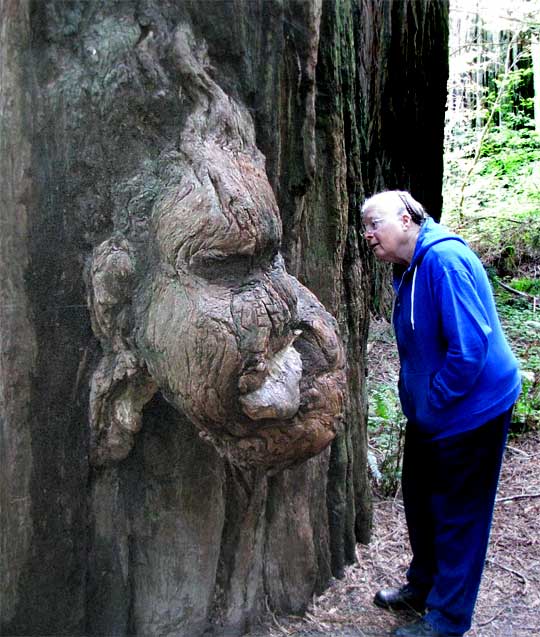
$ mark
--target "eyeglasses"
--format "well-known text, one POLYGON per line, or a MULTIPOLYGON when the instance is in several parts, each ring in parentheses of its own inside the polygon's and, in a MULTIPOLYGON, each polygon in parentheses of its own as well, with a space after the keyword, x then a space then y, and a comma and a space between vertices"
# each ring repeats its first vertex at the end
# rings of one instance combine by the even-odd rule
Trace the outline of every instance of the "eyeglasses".
POLYGON ((385 223, 386 219, 382 218, 376 218, 367 223, 362 223, 362 234, 372 233, 378 230, 385 223))

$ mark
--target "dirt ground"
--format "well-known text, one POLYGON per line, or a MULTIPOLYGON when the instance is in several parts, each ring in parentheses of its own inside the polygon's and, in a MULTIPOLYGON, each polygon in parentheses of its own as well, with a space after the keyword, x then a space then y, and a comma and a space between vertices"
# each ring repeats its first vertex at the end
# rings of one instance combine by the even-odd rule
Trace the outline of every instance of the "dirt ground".
MULTIPOLYGON (((500 482, 488 555, 472 628, 466 637, 540 637, 540 432, 510 438, 506 453, 500 482)), ((401 584, 410 558, 402 503, 399 495, 392 499, 376 498, 374 502, 374 521, 372 541, 369 546, 357 546, 357 563, 348 568, 343 580, 334 580, 323 595, 313 600, 304 617, 272 617, 268 623, 249 633, 249 637, 360 637, 389 636, 397 626, 414 620, 414 616, 379 609, 372 604, 373 595, 381 587, 401 584)), ((392 374, 392 370, 381 370, 380 361, 392 359, 391 345, 382 333, 369 354, 380 363, 373 366, 380 373, 392 374)))

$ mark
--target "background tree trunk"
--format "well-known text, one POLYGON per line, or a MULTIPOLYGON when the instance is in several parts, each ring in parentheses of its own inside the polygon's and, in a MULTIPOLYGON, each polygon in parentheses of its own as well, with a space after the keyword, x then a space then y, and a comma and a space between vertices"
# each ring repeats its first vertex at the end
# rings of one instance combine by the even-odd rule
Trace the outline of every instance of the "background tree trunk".
POLYGON ((385 270, 376 270, 360 236, 358 208, 365 196, 385 187, 409 188, 437 217, 441 204, 443 126, 447 70, 447 3, 437 0, 382 2, 363 0, 126 0, 121 2, 0 0, 0 193, 1 199, 0 308, 0 507, 0 618, 2 635, 200 635, 211 626, 216 634, 239 634, 269 606, 283 612, 301 612, 316 592, 355 559, 355 543, 369 541, 371 512, 366 463, 365 355, 370 301, 385 270), (185 110, 181 79, 166 61, 173 30, 182 22, 191 23, 196 39, 206 41, 216 81, 230 96, 249 107, 285 227, 283 249, 289 271, 311 289, 338 320, 347 351, 349 388, 344 431, 325 453, 274 477, 236 470, 200 439, 194 427, 158 396, 145 408, 143 429, 129 458, 113 467, 91 468, 88 462, 88 385, 101 348, 91 329, 83 273, 93 248, 111 233, 113 216, 132 203, 117 185, 133 177, 144 178, 143 166, 177 143, 185 110))

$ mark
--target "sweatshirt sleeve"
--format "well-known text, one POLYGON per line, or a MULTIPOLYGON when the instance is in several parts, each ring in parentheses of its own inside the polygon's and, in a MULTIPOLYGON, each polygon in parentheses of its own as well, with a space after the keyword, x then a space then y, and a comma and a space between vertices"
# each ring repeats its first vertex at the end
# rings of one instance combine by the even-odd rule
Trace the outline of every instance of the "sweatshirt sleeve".
POLYGON ((430 402, 437 408, 442 409, 468 392, 482 371, 486 361, 492 329, 483 302, 478 294, 473 275, 465 270, 446 270, 438 282, 438 295, 441 311, 442 330, 447 346, 447 352, 443 365, 431 380, 430 402))

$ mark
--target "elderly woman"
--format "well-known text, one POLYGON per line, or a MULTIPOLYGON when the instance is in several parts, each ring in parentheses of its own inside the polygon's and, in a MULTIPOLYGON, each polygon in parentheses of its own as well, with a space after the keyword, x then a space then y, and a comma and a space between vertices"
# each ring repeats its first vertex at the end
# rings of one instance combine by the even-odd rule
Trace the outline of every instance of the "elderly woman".
POLYGON ((377 606, 397 610, 413 609, 423 614, 416 622, 396 629, 395 634, 402 637, 463 635, 470 627, 487 549, 497 485, 512 409, 521 389, 518 365, 504 337, 497 314, 489 282, 481 262, 462 239, 436 223, 408 192, 386 190, 365 201, 362 211, 365 239, 377 258, 394 264, 394 287, 396 296, 393 319, 400 360, 399 396, 407 421, 402 480, 403 498, 413 558, 407 573, 407 583, 400 588, 379 590, 374 600, 377 606))

